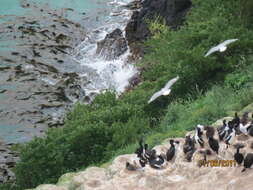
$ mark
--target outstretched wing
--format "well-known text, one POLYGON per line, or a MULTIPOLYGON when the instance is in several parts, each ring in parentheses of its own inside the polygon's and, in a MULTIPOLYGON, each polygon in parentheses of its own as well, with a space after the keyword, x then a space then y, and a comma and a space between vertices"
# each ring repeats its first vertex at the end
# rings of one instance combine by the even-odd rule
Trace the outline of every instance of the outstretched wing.
POLYGON ((206 53, 204 57, 206 57, 215 52, 219 50, 219 48, 220 47, 216 46, 214 47, 213 47, 206 53))
POLYGON ((152 95, 152 96, 148 102, 148 104, 155 100, 157 98, 162 95, 162 90, 159 91, 152 95))
POLYGON ((234 42, 238 40, 239 39, 231 39, 227 40, 220 44, 220 45, 225 46, 229 45, 229 44, 234 42))
POLYGON ((239 39, 231 39, 227 40, 212 48, 206 53, 205 57, 206 57, 216 51, 219 51, 220 47, 229 45, 229 44, 234 42, 238 40, 239 39))
POLYGON ((171 88, 171 87, 179 78, 179 76, 176 77, 167 82, 167 83, 164 88, 165 90, 166 88, 166 90, 171 88))

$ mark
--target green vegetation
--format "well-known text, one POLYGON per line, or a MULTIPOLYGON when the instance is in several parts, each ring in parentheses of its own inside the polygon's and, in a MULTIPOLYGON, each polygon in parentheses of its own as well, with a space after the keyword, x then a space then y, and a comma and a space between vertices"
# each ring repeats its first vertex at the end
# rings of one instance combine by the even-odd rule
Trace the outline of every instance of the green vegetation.
POLYGON ((193 7, 187 17, 185 24, 179 30, 174 31, 157 22, 153 22, 150 27, 154 35, 146 44, 148 52, 140 65, 143 82, 136 88, 117 99, 114 93, 107 92, 96 97, 95 101, 90 105, 77 104, 72 112, 67 115, 66 123, 63 128, 49 130, 45 139, 37 138, 21 148, 21 159, 15 170, 18 185, 21 189, 33 187, 39 184, 56 182, 60 175, 92 165, 99 165, 111 159, 118 154, 134 152, 137 140, 144 135, 148 143, 154 145, 169 137, 182 136, 188 130, 192 129, 198 123, 210 124, 222 116, 226 116, 229 111, 238 110, 247 104, 252 103, 253 91, 251 83, 253 79, 253 62, 252 58, 253 40, 253 34, 248 21, 249 13, 242 14, 244 7, 239 0, 215 0, 211 1, 193 0, 193 7), (181 77, 174 87, 170 97, 161 97, 152 103, 147 105, 149 97, 169 80, 177 75, 181 77), (210 47, 232 37, 241 39, 230 46, 224 54, 216 53, 206 58, 202 57, 210 47))

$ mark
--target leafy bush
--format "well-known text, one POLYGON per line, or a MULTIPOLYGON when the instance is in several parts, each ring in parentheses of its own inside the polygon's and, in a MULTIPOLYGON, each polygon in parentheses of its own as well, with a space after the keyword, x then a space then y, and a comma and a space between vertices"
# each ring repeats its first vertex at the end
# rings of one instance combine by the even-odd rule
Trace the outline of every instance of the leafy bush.
POLYGON ((251 0, 241 0, 240 3, 241 6, 239 7, 241 8, 240 11, 240 15, 242 19, 246 25, 247 26, 252 27, 252 23, 253 13, 252 8, 253 10, 253 1, 251 0))
POLYGON ((173 88, 173 94, 177 97, 186 95, 191 91, 195 91, 197 85, 201 89, 208 89, 210 83, 218 82, 223 80, 226 74, 247 64, 244 59, 247 54, 252 52, 253 44, 252 40, 253 36, 252 30, 245 29, 238 14, 240 10, 240 1, 231 1, 217 0, 211 1, 193 0, 193 7, 188 16, 185 25, 176 31, 168 28, 158 23, 151 24, 151 30, 154 31, 154 37, 146 43, 148 47, 148 53, 144 58, 142 66, 145 71, 142 73, 144 80, 152 82, 154 87, 154 91, 160 88, 169 79, 179 75, 181 78, 173 88), (205 58, 204 55, 211 47, 221 42, 233 38, 238 38, 238 41, 230 45, 227 51, 222 54, 217 52, 205 58))
POLYGON ((129 104, 120 101, 116 101, 116 96, 112 93, 108 92, 97 97, 92 105, 85 105, 77 104, 74 110, 68 114, 66 123, 63 128, 49 130, 45 139, 41 138, 36 138, 21 148, 21 162, 17 163, 16 171, 17 183, 23 188, 33 187, 42 183, 51 183, 55 182, 61 174, 68 172, 77 170, 78 168, 85 167, 92 164, 98 164, 105 160, 110 159, 115 150, 125 146, 130 143, 136 142, 139 138, 140 134, 146 133, 149 125, 149 120, 141 116, 145 115, 143 111, 139 105, 129 104))

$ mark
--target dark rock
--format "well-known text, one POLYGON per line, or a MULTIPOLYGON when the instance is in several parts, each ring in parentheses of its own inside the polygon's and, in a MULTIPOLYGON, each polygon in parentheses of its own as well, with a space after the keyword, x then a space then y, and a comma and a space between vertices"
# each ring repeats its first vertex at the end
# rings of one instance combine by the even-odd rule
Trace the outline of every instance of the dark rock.
MULTIPOLYGON (((132 15, 131 19, 127 25, 125 30, 126 32, 126 38, 132 52, 132 47, 136 48, 136 44, 137 44, 146 40, 151 36, 151 34, 148 28, 147 20, 154 20, 158 16, 165 20, 166 24, 171 27, 175 29, 182 24, 183 21, 187 12, 191 6, 191 0, 144 0, 142 4, 142 9, 139 11, 134 11, 133 15, 132 15)), ((140 45, 140 49, 138 53, 143 54, 143 49, 140 45)))
POLYGON ((133 87, 138 85, 141 81, 141 79, 139 73, 136 74, 132 77, 129 79, 129 86, 133 88, 133 87))
POLYGON ((0 71, 3 71, 9 69, 11 68, 8 66, 1 66, 0 69, 0 71))
POLYGON ((27 100, 31 98, 32 94, 30 94, 26 92, 21 92, 14 98, 17 100, 27 100))
POLYGON ((5 183, 9 181, 14 181, 15 179, 15 174, 11 171, 14 167, 16 163, 19 159, 17 156, 17 153, 16 153, 11 150, 11 146, 10 146, 6 144, 2 144, 4 143, 0 142, 0 178, 0 183, 5 183))
POLYGON ((97 43, 97 48, 96 53, 102 56, 107 60, 112 60, 118 57, 127 51, 127 44, 126 40, 123 36, 122 32, 120 29, 116 29, 111 33, 106 35, 105 39, 97 43))
POLYGON ((56 36, 55 40, 58 44, 59 43, 62 41, 66 40, 68 37, 64 34, 60 34, 56 36))
POLYGON ((0 94, 3 93, 4 93, 8 90, 4 89, 0 89, 0 94))
POLYGON ((126 5, 121 6, 130 10, 134 10, 142 8, 141 7, 141 0, 137 0, 133 1, 127 4, 128 5, 126 5))
POLYGON ((13 52, 10 54, 15 55, 19 55, 19 52, 13 52))

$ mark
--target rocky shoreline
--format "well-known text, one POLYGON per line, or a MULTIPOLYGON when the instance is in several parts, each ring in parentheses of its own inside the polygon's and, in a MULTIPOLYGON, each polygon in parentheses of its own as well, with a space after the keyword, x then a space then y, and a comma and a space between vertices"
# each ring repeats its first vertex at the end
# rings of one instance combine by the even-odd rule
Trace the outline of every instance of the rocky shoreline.
MULTIPOLYGON (((71 105, 79 100, 91 102, 93 95, 87 95, 81 86, 89 82, 88 77, 86 81, 81 80, 78 74, 82 68, 94 72, 87 67, 82 66, 77 62, 70 58, 70 54, 79 43, 85 39, 86 32, 83 26, 65 18, 61 14, 55 10, 39 8, 30 4, 24 4, 23 7, 36 10, 38 14, 27 17, 16 17, 15 21, 7 25, 0 24, 0 32, 6 34, 7 39, 19 42, 14 50, 0 55, 0 59, 4 64, 0 66, 0 71, 3 82, 0 89, 0 118, 3 123, 11 120, 14 126, 25 125, 30 131, 21 130, 17 126, 17 132, 25 135, 25 141, 29 141, 35 136, 43 136, 48 127, 58 127, 64 124, 64 117, 67 110, 71 109, 71 105), (39 20, 42 15, 44 20, 39 20), (7 103, 12 101, 12 106, 7 103)), ((169 26, 176 28, 183 22, 185 16, 191 5, 190 0, 172 0, 168 1, 164 0, 136 0, 125 6, 134 12, 124 31, 117 29, 107 35, 104 40, 98 42, 97 54, 105 56, 108 61, 125 53, 128 44, 132 55, 128 58, 132 62, 136 61, 142 57, 145 52, 141 44, 151 36, 146 19, 153 19, 158 15, 164 18, 169 26), (125 32, 125 38, 122 36, 125 32)), ((0 144, 0 175, 4 176, 0 179, 0 183, 16 179, 12 171, 11 171, 18 159, 17 153, 10 150, 11 145, 0 144)), ((129 80, 130 84, 127 91, 137 85, 140 81, 139 75, 135 75, 129 80)))
POLYGON ((11 182, 15 181, 15 175, 12 170, 14 167, 19 158, 18 157, 18 153, 14 151, 11 150, 11 144, 5 145, 7 144, 1 144, 0 142, 0 184, 2 183, 11 182))
POLYGON ((145 52, 142 44, 146 40, 152 36, 149 30, 147 21, 156 19, 158 15, 162 20, 164 19, 166 24, 174 29, 176 29, 182 24, 187 13, 190 9, 192 4, 191 5, 191 0, 145 0, 143 1, 135 1, 141 4, 135 7, 141 7, 141 9, 134 10, 131 19, 127 25, 126 29, 126 38, 130 47, 131 51, 133 54, 134 59, 139 59, 137 58, 142 57, 145 52))

